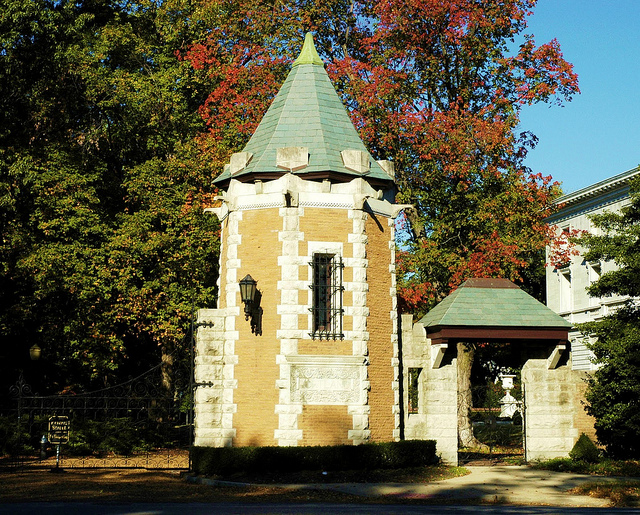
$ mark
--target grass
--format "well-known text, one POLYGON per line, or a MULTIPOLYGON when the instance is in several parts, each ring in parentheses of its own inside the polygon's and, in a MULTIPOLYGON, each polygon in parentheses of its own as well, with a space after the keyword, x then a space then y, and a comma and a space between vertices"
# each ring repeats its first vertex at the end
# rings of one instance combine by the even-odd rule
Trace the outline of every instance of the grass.
MULTIPOLYGON (((626 461, 604 459, 596 463, 592 463, 566 458, 558 458, 533 464, 531 468, 561 472, 568 472, 598 476, 640 478, 640 462, 632 460, 626 461)), ((640 480, 630 480, 625 481, 599 482, 592 482, 586 483, 570 491, 571 493, 609 499, 613 506, 637 506, 640 502, 640 480)))
POLYGON ((566 458, 557 458, 532 464, 534 469, 548 470, 560 472, 570 472, 582 474, 608 476, 640 477, 640 462, 632 460, 625 461, 604 459, 596 463, 592 463, 566 458))
POLYGON ((260 487, 243 487, 220 486, 216 487, 194 484, 186 484, 179 473, 171 471, 121 470, 106 469, 71 469, 59 474, 53 474, 47 471, 37 470, 0 474, 0 503, 25 502, 94 502, 98 503, 111 502, 201 502, 205 503, 232 502, 353 502, 361 498, 335 492, 297 491, 270 486, 260 487))
POLYGON ((47 470, 35 469, 12 472, 0 472, 0 503, 27 502, 165 502, 192 502, 215 503, 222 502, 291 503, 335 503, 386 504, 390 503, 423 504, 431 501, 427 499, 400 499, 388 496, 374 497, 363 497, 330 490, 289 488, 272 484, 276 482, 290 483, 354 481, 358 479, 367 481, 426 482, 455 477, 469 473, 464 468, 439 466, 393 471, 370 471, 364 475, 360 472, 345 472, 326 477, 320 472, 292 477, 278 476, 260 478, 262 484, 246 487, 220 486, 186 483, 178 471, 151 471, 136 469, 66 469, 64 473, 52 474, 47 470))
POLYGON ((587 495, 598 498, 606 498, 611 502, 612 506, 619 507, 631 507, 638 506, 640 499, 640 481, 622 481, 613 483, 587 483, 571 490, 570 493, 582 495, 587 495))

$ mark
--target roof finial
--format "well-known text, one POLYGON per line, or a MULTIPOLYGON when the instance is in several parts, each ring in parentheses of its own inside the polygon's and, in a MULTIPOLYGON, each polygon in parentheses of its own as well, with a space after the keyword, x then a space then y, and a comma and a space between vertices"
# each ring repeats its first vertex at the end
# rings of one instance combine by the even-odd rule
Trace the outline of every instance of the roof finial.
POLYGON ((315 47, 312 34, 308 31, 305 36, 304 43, 300 54, 294 62, 292 66, 293 67, 300 65, 307 64, 319 65, 324 66, 324 64, 317 52, 315 47))

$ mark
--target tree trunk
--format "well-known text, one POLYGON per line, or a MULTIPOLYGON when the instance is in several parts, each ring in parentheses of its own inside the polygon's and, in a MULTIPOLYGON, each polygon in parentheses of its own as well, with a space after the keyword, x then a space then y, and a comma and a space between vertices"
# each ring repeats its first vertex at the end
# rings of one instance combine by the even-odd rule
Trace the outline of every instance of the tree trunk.
POLYGON ((473 406, 472 400, 471 381, 471 374, 475 352, 475 346, 460 341, 457 345, 457 376, 458 398, 458 442, 460 447, 477 448, 487 447, 476 439, 473 433, 473 428, 470 418, 470 411, 473 406))
POLYGON ((161 360, 162 364, 161 368, 162 376, 162 386, 167 392, 171 392, 173 387, 174 365, 174 357, 168 344, 163 344, 161 348, 161 360))

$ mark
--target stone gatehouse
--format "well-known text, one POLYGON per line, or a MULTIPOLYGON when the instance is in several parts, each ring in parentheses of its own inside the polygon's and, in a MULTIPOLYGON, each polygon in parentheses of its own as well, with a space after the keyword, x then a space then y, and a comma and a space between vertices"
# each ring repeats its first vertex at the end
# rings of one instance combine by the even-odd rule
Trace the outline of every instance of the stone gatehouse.
MULTIPOLYGON (((410 315, 398 319, 395 276, 395 219, 406 206, 395 204, 394 168, 390 161, 374 161, 358 135, 317 54, 310 34, 276 98, 245 148, 231 156, 230 162, 214 181, 221 193, 219 206, 208 210, 221 221, 221 241, 218 306, 198 311, 196 343, 195 446, 304 445, 355 444, 411 438, 437 439, 439 453, 450 463, 457 463, 457 428, 451 416, 456 404, 455 339, 487 336, 482 320, 464 331, 459 320, 451 327, 424 322, 412 324, 410 315), (423 369, 419 412, 406 415, 407 367, 423 369)), ((544 325, 501 327, 511 338, 527 329, 526 343, 532 348, 524 373, 531 391, 530 414, 544 405, 546 421, 551 407, 560 411, 574 400, 575 380, 563 370, 569 354, 566 323, 549 310, 544 325)), ((552 425, 529 426, 531 457, 566 454, 577 437, 575 423, 558 415, 552 425)), ((547 310, 538 302, 537 311, 547 310)))

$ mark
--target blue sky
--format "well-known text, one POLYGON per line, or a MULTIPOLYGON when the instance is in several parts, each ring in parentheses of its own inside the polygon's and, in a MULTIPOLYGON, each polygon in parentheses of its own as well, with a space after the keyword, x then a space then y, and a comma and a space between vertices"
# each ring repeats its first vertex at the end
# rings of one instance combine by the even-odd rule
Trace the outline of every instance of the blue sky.
POLYGON ((631 169, 640 164, 640 0, 540 0, 529 22, 527 33, 533 34, 537 44, 545 43, 556 37, 560 43, 565 59, 572 64, 579 77, 581 93, 563 107, 540 105, 523 108, 520 128, 531 131, 539 137, 539 145, 528 155, 526 164, 535 171, 551 176, 562 184, 563 192, 569 193, 631 169))

